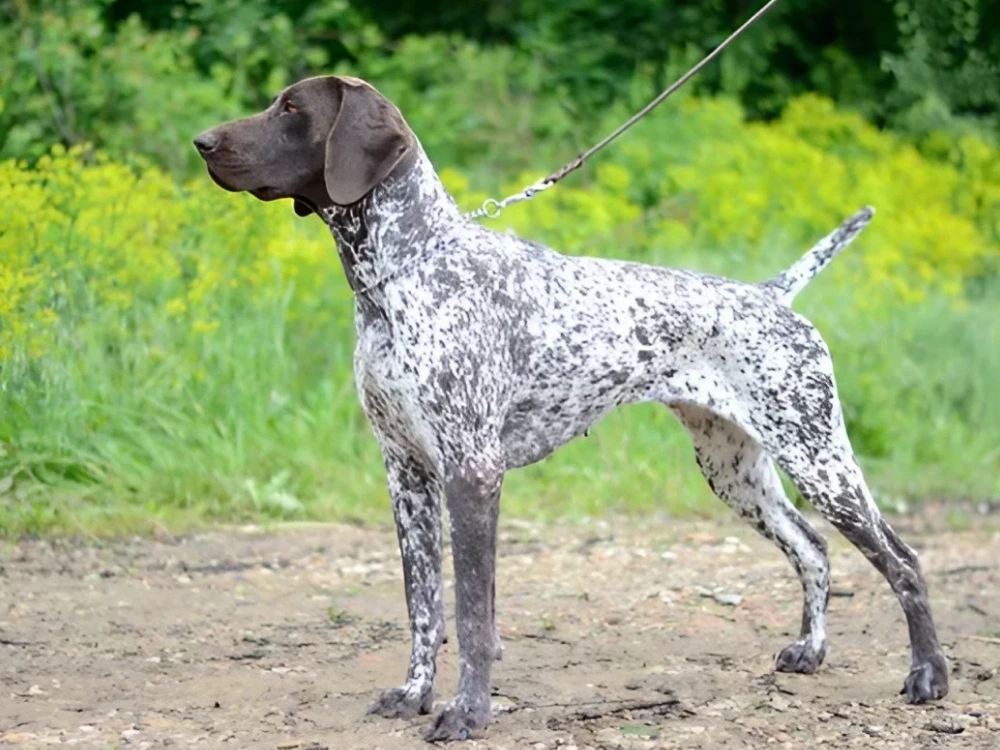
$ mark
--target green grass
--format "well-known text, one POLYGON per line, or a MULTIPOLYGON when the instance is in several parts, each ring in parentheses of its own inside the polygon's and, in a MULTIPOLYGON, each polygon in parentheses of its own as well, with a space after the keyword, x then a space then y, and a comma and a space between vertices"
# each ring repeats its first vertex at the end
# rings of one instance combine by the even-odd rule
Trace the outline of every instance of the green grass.
MULTIPOLYGON (((15 356, 0 369, 0 536, 51 533, 98 535, 185 529, 217 522, 335 519, 387 524, 390 514, 380 455, 358 406, 351 375, 352 326, 348 299, 332 298, 312 314, 291 319, 282 303, 222 311, 220 329, 196 341, 180 329, 156 323, 163 317, 155 304, 135 306, 126 318, 109 319, 96 310, 77 316, 45 357, 30 364, 15 356)), ((818 324, 833 350, 851 435, 878 498, 982 498, 1000 494, 1000 399, 994 394, 1000 366, 1000 293, 982 289, 965 309, 937 299, 912 307, 906 316, 878 316, 864 311, 832 271, 804 293, 796 306, 818 324)), ((684 432, 662 405, 646 404, 623 408, 545 462, 508 474, 503 502, 504 514, 549 518, 594 515, 610 510, 708 515, 721 511, 697 470, 684 432)), ((769 277, 785 262, 745 263, 739 251, 706 250, 683 257, 643 259, 729 274, 748 281, 769 277)))

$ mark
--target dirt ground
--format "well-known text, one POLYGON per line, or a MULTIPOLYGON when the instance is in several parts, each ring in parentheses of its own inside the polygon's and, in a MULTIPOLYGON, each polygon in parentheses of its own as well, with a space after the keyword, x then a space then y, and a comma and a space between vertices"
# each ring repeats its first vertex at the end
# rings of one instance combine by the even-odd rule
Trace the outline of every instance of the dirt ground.
MULTIPOLYGON (((486 748, 868 748, 1000 748, 1000 531, 978 522, 973 530, 949 533, 924 516, 893 519, 893 523, 921 555, 942 640, 953 667, 951 695, 936 706, 907 706, 898 693, 908 666, 906 626, 888 588, 860 555, 820 524, 831 545, 833 568, 829 653, 824 667, 814 676, 772 674, 773 657, 797 632, 802 599, 791 568, 777 550, 738 522, 612 521, 548 526, 516 522, 503 523, 498 592, 499 619, 507 654, 494 670, 495 717, 485 736, 465 745, 486 748)), ((401 575, 393 532, 340 525, 310 525, 269 532, 245 528, 154 541, 132 540, 97 545, 77 542, 25 541, 0 549, 0 746, 43 747, 60 744, 104 748, 216 747, 315 750, 420 748, 429 717, 391 721, 364 715, 379 689, 400 683, 406 669, 408 649, 401 575)), ((453 636, 439 656, 438 701, 449 698, 457 682, 457 647, 453 636)))

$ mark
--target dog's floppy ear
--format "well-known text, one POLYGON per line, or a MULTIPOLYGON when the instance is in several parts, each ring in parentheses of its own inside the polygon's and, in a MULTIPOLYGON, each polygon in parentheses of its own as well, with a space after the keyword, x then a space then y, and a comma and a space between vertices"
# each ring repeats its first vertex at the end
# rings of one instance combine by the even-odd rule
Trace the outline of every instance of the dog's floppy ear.
POLYGON ((336 84, 340 89, 340 105, 326 143, 325 158, 325 182, 328 194, 336 205, 349 205, 357 202, 389 175, 392 171, 415 147, 412 136, 398 109, 372 87, 356 79, 336 78, 336 84))

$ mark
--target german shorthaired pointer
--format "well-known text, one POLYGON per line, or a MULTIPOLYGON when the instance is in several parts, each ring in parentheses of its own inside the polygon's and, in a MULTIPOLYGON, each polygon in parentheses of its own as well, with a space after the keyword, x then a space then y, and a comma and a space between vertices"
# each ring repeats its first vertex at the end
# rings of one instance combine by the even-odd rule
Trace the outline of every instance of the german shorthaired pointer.
POLYGON ((500 489, 505 471, 540 461, 622 404, 656 400, 674 412, 690 433, 701 469, 715 493, 785 553, 801 579, 804 595, 801 636, 777 656, 776 670, 813 673, 825 658, 829 571, 826 543, 786 498, 773 463, 784 469, 805 497, 872 562, 896 593, 908 623, 913 662, 903 688, 910 703, 942 698, 948 690, 948 668, 936 635, 918 558, 880 515, 850 447, 838 398, 830 355, 817 330, 789 307, 793 298, 872 218, 872 209, 861 209, 780 276, 754 285, 696 273, 599 258, 568 257, 535 243, 486 229, 463 218, 400 112, 371 86, 357 79, 319 76, 286 88, 263 113, 213 128, 194 139, 213 179, 226 190, 249 192, 263 201, 290 197, 299 216, 317 213, 328 224, 355 298, 356 344, 354 373, 364 410, 383 452, 401 552, 413 651, 404 685, 384 692, 370 710, 385 717, 407 717, 432 711, 436 653, 446 634, 442 601, 441 494, 449 507, 456 587, 460 677, 458 694, 437 717, 426 736, 431 740, 467 739, 486 727, 490 719, 490 674, 501 649, 495 622, 495 552, 500 489))

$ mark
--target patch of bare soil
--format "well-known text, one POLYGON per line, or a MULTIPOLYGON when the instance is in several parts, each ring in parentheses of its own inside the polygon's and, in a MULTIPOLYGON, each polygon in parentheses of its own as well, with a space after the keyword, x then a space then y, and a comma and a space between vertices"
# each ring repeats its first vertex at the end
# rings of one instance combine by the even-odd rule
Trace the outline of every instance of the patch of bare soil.
MULTIPOLYGON (((465 746, 488 748, 918 748, 1000 748, 1000 534, 995 531, 940 532, 900 518, 893 523, 921 555, 942 640, 952 664, 952 690, 947 700, 930 706, 907 706, 898 693, 908 667, 907 633, 901 613, 887 586, 862 557, 826 527, 833 564, 829 654, 816 676, 773 674, 774 655, 797 636, 801 605, 799 585, 781 552, 739 524, 616 520, 582 525, 504 524, 499 565, 498 606, 507 655, 494 669, 496 714, 485 736, 465 746)), ((209 533, 182 539, 91 544, 24 541, 0 552, 0 746, 41 747, 60 744, 104 748, 219 747, 315 750, 420 748, 429 717, 408 721, 365 716, 365 709, 381 689, 401 683, 407 667, 408 643, 401 572, 393 532, 331 525, 287 528, 271 533, 248 529, 209 533)), ((437 698, 448 700, 457 682, 457 645, 453 637, 440 653, 437 698)))

